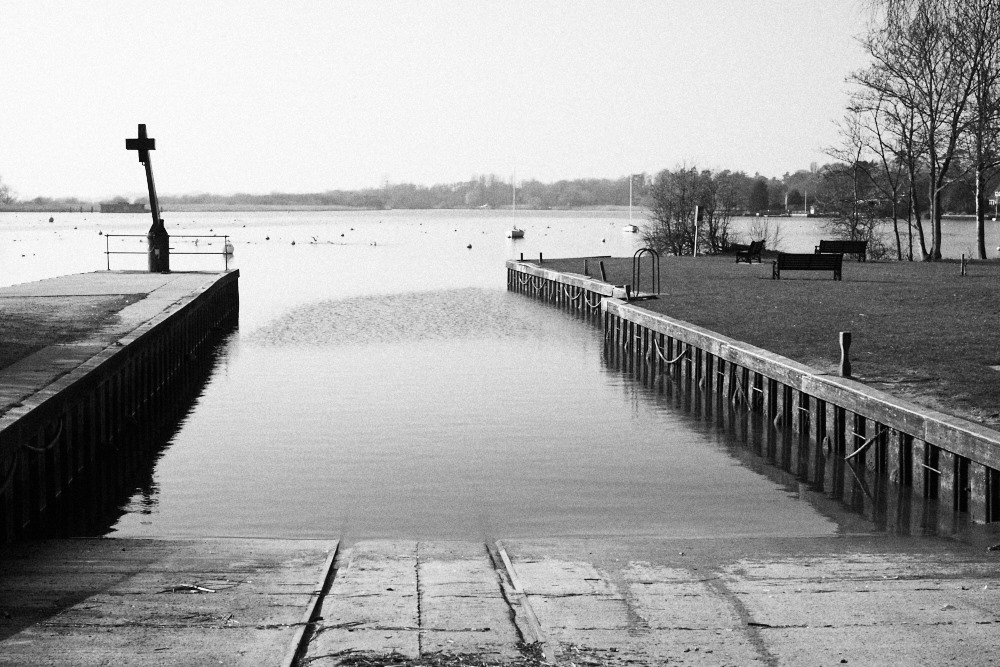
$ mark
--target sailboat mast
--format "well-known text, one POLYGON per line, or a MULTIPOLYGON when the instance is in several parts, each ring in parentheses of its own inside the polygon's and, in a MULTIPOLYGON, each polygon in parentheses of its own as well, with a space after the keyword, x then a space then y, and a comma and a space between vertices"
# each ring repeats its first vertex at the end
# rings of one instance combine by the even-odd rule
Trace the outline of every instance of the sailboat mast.
POLYGON ((516 171, 512 175, 512 219, 516 218, 515 217, 516 209, 516 171))

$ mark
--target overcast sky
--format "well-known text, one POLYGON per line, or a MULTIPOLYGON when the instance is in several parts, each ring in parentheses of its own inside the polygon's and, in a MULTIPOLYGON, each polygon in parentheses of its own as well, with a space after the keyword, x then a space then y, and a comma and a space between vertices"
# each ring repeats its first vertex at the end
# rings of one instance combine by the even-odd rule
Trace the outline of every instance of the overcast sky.
POLYGON ((124 143, 142 121, 158 142, 153 161, 159 193, 306 192, 379 186, 384 181, 430 184, 463 181, 483 172, 549 182, 564 178, 615 177, 685 164, 776 176, 828 160, 821 151, 836 141, 835 123, 846 105, 846 76, 866 62, 855 38, 865 25, 859 0, 461 1, 407 1, 51 2, 0 0, 0 62, 4 62, 0 119, 0 177, 22 197, 144 194, 144 179, 135 153, 126 153, 124 143))

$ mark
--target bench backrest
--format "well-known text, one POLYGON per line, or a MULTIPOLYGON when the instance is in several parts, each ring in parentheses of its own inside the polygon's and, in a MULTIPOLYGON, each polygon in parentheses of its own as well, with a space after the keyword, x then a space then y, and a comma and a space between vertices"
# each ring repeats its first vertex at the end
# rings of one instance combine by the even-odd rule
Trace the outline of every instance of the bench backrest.
POLYGON ((856 241, 842 240, 820 240, 819 249, 819 253, 846 253, 850 254, 866 252, 867 240, 856 241))
POLYGON ((777 265, 779 269, 806 269, 829 270, 841 268, 843 260, 843 255, 839 253, 805 254, 789 253, 779 253, 777 257, 777 265))

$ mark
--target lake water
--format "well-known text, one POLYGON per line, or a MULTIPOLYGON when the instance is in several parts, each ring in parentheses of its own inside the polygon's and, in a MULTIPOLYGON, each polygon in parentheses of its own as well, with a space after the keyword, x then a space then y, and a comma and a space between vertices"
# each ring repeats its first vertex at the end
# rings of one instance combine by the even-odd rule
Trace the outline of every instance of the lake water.
MULTIPOLYGON (((505 239, 511 213, 488 211, 378 212, 166 213, 171 234, 230 234, 236 249, 232 265, 240 269, 240 328, 222 344, 212 375, 154 467, 152 484, 129 500, 112 534, 123 536, 199 536, 476 538, 564 535, 826 535, 844 529, 838 515, 808 501, 795 484, 782 484, 742 463, 746 447, 710 421, 682 412, 604 363, 600 331, 573 316, 506 291, 504 260, 520 256, 631 255, 640 236, 621 233, 625 212, 518 212, 517 224, 528 231, 524 240, 505 239)), ((105 268, 105 233, 144 233, 150 220, 140 215, 58 214, 0 214, 0 285, 105 268)), ((813 220, 781 221, 787 250, 809 251, 820 235, 813 220)), ((172 268, 222 269, 222 257, 172 257, 172 268)), ((111 268, 144 268, 144 256, 115 255, 111 268)), ((142 240, 114 238, 112 247, 144 249, 142 240)))

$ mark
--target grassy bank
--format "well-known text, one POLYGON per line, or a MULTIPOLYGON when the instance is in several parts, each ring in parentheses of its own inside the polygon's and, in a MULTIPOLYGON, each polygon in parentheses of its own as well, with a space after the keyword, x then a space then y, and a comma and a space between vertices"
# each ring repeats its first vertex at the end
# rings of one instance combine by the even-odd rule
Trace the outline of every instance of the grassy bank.
MULTIPOLYGON (((832 281, 830 272, 783 272, 782 280, 771 280, 771 265, 767 257, 762 264, 735 264, 732 257, 667 257, 661 261, 662 293, 657 300, 642 302, 642 306, 772 351, 821 370, 836 371, 840 362, 839 331, 852 331, 851 359, 855 378, 915 402, 1000 428, 1000 371, 990 367, 1000 365, 1000 262, 970 263, 967 276, 961 276, 959 263, 856 262, 845 260, 842 282, 832 281)), ((618 285, 631 283, 632 259, 604 259, 609 282, 618 285)), ((583 259, 545 260, 544 268, 583 274, 583 259)), ((643 292, 650 284, 648 259, 642 277, 643 292)), ((590 260, 591 274, 599 274, 596 260, 590 260)))

